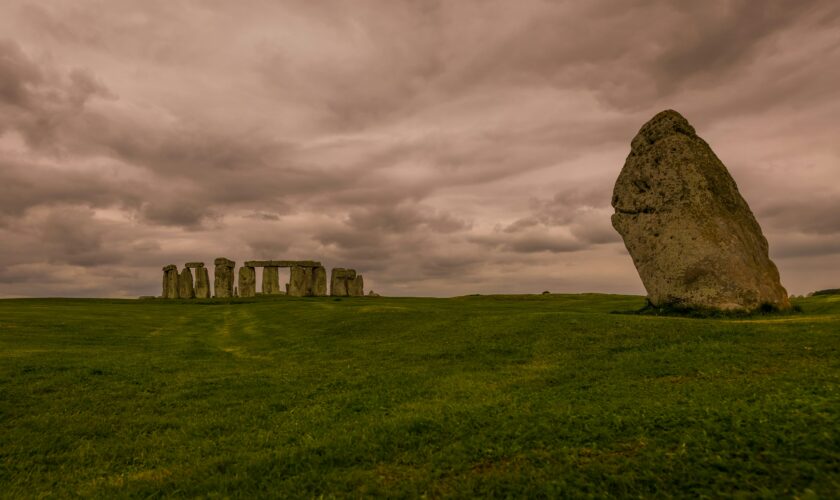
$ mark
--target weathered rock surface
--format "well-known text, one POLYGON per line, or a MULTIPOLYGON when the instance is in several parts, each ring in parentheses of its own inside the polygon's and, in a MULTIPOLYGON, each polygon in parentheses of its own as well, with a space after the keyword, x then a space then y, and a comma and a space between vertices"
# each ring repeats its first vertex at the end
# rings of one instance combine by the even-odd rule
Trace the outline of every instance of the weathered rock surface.
POLYGON ((209 273, 207 268, 202 266, 203 267, 196 268, 195 283, 195 294, 197 298, 210 298, 211 296, 209 280, 209 273))
POLYGON ((256 294, 256 272, 254 267, 244 266, 238 270, 238 288, 239 296, 244 297, 254 297, 256 294))
POLYGON ((327 296, 328 292, 327 287, 327 282, 326 271, 323 266, 319 266, 312 269, 313 276, 312 279, 312 295, 318 297, 327 296))
POLYGON ((162 298, 169 299, 176 299, 179 297, 178 274, 177 267, 174 265, 167 265, 162 268, 163 272, 162 289, 162 298))
POLYGON ((363 278, 352 269, 338 268, 333 268, 331 272, 330 287, 330 296, 359 296, 363 295, 363 278))
POLYGON ((215 259, 214 263, 215 265, 214 288, 215 297, 220 298, 229 298, 233 296, 234 279, 233 270, 235 266, 235 262, 223 257, 215 259))
POLYGON ((184 267, 191 268, 202 268, 204 267, 204 263, 202 262, 187 262, 184 267))
POLYGON ((190 299, 195 298, 195 294, 193 276, 190 267, 185 267, 180 274, 178 278, 179 298, 184 299, 190 299))
POLYGON ((677 112, 668 110, 660 113, 643 126, 631 145, 631 151, 616 182, 612 202, 615 212, 611 222, 623 239, 648 293, 648 300, 655 306, 752 311, 766 304, 783 310, 790 307, 787 294, 780 282, 778 270, 768 255, 768 245, 757 222, 726 168, 706 142, 696 135, 694 128, 677 112))
POLYGON ((348 281, 347 287, 349 296, 364 296, 364 283, 362 275, 357 274, 353 279, 348 281))
POLYGON ((290 270, 290 279, 287 291, 288 295, 301 297, 304 296, 311 296, 313 286, 312 282, 313 274, 311 267, 292 266, 290 270))
POLYGON ((278 267, 264 267, 262 279, 262 294, 280 294, 281 292, 279 281, 279 271, 278 267))
POLYGON ((330 281, 330 296, 347 296, 347 270, 343 268, 334 268, 331 270, 330 281))

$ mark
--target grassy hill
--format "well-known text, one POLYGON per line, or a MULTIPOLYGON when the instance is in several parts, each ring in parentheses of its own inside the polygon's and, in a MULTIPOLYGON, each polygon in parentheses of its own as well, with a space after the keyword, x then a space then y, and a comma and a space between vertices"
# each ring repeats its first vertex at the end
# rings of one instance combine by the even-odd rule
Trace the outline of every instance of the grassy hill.
POLYGON ((803 314, 720 320, 610 314, 643 306, 639 296, 587 295, 479 296, 448 299, 380 298, 275 298, 232 303, 49 299, 0 301, 0 497, 72 496, 362 496, 582 496, 720 495, 830 497, 840 492, 840 295, 798 299, 803 314))

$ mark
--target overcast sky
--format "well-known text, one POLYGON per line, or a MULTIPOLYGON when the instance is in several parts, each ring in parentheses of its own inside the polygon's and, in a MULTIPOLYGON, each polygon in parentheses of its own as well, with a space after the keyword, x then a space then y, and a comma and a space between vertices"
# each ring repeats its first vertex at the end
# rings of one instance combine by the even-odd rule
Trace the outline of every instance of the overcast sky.
POLYGON ((354 267, 365 276, 367 288, 388 295, 455 295, 471 293, 608 292, 645 293, 629 256, 610 222, 612 189, 638 128, 658 111, 671 107, 685 115, 728 167, 762 227, 785 286, 793 295, 840 285, 840 7, 837 1, 396 1, 37 1, 4 0, 0 5, 0 296, 131 296, 160 294, 161 266, 224 256, 234 259, 315 259, 330 267, 354 267))

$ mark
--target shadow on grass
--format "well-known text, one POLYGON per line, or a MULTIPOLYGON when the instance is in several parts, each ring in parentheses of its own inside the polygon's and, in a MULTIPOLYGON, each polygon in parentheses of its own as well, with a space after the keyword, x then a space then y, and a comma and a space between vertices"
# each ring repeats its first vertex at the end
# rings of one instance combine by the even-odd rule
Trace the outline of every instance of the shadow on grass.
POLYGON ((638 310, 620 311, 611 311, 611 314, 638 315, 670 317, 677 317, 707 319, 757 318, 762 317, 788 316, 803 313, 802 308, 798 305, 794 305, 789 309, 781 310, 777 306, 767 303, 763 304, 754 311, 745 311, 741 310, 729 311, 707 308, 687 307, 676 305, 655 306, 648 301, 644 307, 638 310))

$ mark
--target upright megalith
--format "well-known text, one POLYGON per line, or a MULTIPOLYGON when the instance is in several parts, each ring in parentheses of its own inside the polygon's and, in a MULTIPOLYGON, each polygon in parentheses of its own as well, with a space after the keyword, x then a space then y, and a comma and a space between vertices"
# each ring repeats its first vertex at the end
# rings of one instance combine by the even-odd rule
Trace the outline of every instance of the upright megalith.
POLYGON ((256 272, 254 267, 244 266, 239 268, 238 277, 238 291, 240 297, 254 297, 256 294, 256 272))
POLYGON ((616 182, 612 200, 615 213, 612 217, 612 224, 622 237, 643 282, 651 305, 707 309, 752 311, 767 305, 781 309, 790 308, 787 293, 781 284, 778 271, 768 254, 768 245, 759 225, 726 168, 705 141, 696 135, 694 128, 678 112, 667 110, 658 114, 643 126, 631 143, 631 151, 616 182))
POLYGON ((352 269, 338 268, 334 268, 331 273, 330 286, 330 295, 335 296, 363 296, 363 279, 361 275, 357 275, 356 271, 352 269))
POLYGON ((318 297, 327 296, 328 292, 327 287, 326 269, 322 266, 318 266, 313 268, 312 269, 312 295, 318 297))
POLYGON ((347 287, 349 296, 364 296, 364 286, 363 275, 357 274, 354 279, 348 281, 347 287))
POLYGON ((280 294, 281 292, 279 280, 279 268, 275 266, 263 267, 262 286, 262 294, 280 294))
POLYGON ((179 298, 179 290, 177 265, 167 265, 162 268, 163 272, 162 291, 162 298, 169 299, 175 299, 179 298))
POLYGON ((178 278, 179 298, 186 299, 190 299, 195 298, 195 292, 192 272, 190 267, 185 267, 181 272, 178 278))
MULTIPOLYGON (((347 296, 347 281, 351 271, 344 268, 334 268, 331 270, 330 283, 330 296, 347 296)), ((352 274, 355 279, 355 273, 353 270, 352 274)))
MULTIPOLYGON (((208 270, 202 262, 200 266, 195 267, 195 296, 198 298, 210 298, 211 295, 209 281, 209 274, 208 270)), ((188 265, 187 267, 192 267, 188 265)))
POLYGON ((214 260, 215 267, 214 288, 215 298, 229 298, 233 296, 234 277, 233 272, 236 263, 226 258, 221 257, 214 260))
POLYGON ((312 293, 312 268, 294 265, 290 269, 290 279, 287 291, 288 295, 300 297, 305 296, 310 296, 312 293))

